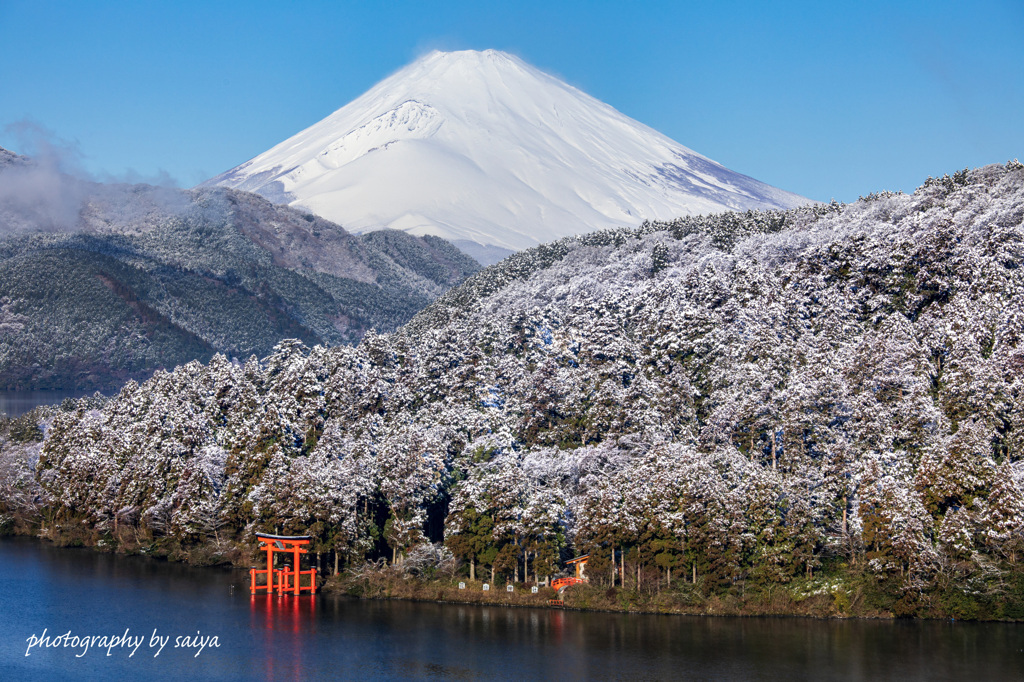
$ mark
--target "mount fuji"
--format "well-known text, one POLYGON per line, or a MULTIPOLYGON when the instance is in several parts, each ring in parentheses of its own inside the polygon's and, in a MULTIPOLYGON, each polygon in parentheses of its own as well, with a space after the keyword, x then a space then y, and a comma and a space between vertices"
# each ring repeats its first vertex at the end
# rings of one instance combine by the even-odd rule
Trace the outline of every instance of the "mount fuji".
POLYGON ((358 233, 388 227, 420 236, 432 234, 446 239, 487 265, 509 253, 569 235, 687 215, 759 208, 791 208, 811 201, 726 168, 621 113, 606 104, 508 54, 491 51, 432 52, 384 80, 363 95, 321 121, 241 165, 203 183, 257 192, 276 203, 285 203, 316 213, 358 233))

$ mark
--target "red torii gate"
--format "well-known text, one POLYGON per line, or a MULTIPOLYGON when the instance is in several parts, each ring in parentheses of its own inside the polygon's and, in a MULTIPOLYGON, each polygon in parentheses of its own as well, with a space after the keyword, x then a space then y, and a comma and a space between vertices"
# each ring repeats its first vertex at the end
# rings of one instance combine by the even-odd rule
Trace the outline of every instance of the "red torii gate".
POLYGON ((260 549, 267 551, 267 569, 258 569, 254 567, 250 569, 251 594, 256 594, 257 590, 265 590, 269 595, 275 588, 280 596, 290 592, 298 596, 302 590, 313 594, 316 590, 316 568, 300 572, 300 554, 307 554, 309 550, 302 548, 311 542, 311 536, 285 536, 257 533, 256 536, 261 544, 260 549), (275 552, 292 553, 294 566, 281 569, 273 569, 273 556, 275 552), (265 585, 257 585, 255 577, 264 573, 267 577, 265 585), (309 585, 299 585, 303 575, 310 575, 309 585))

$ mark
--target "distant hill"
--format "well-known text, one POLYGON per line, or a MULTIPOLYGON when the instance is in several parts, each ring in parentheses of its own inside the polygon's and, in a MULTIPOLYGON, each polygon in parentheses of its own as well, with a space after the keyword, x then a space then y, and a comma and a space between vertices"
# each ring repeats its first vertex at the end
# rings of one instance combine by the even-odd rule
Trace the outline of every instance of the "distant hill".
POLYGON ((26 161, 25 157, 16 154, 4 148, 0 147, 0 170, 12 166, 21 165, 25 163, 26 161))
POLYGON ((444 240, 390 231, 355 236, 325 219, 274 204, 254 194, 221 188, 185 191, 142 185, 103 185, 84 182, 37 168, 23 158, 0 149, 0 187, 23 186, 42 195, 30 201, 9 194, 0 209, 0 287, 0 388, 113 388, 130 378, 144 378, 157 368, 170 368, 194 359, 206 361, 216 352, 240 358, 266 355, 283 337, 329 345, 357 342, 368 329, 392 330, 480 266, 444 240), (60 185, 39 190, 48 181, 60 185))

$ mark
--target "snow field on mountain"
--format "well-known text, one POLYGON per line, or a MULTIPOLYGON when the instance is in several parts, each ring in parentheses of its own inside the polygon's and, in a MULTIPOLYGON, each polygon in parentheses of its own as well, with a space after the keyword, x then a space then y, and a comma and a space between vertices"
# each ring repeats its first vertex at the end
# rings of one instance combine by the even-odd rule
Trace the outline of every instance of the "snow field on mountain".
POLYGON ((253 159, 205 183, 256 191, 270 198, 306 208, 358 232, 389 227, 419 235, 432 234, 454 241, 518 250, 563 237, 599 229, 636 225, 645 220, 757 208, 790 208, 810 201, 731 171, 557 79, 508 54, 489 50, 430 54, 388 78, 345 107, 253 159))

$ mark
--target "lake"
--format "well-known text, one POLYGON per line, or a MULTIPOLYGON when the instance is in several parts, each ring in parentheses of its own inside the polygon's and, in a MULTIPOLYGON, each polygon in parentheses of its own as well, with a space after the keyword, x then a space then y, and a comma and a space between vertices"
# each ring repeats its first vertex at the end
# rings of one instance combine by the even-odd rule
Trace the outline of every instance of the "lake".
POLYGON ((199 569, 141 557, 122 557, 81 549, 60 549, 29 538, 0 538, 0 578, 5 616, 0 622, 0 680, 96 679, 199 680, 388 679, 498 679, 917 680, 1011 680, 1024 676, 1024 624, 891 621, 833 621, 790 618, 721 618, 617 614, 406 602, 364 601, 325 595, 295 597, 249 596, 247 571, 221 568, 199 569), (109 648, 97 640, 86 649, 75 638, 123 635, 127 629, 129 645, 109 648), (45 629, 50 646, 28 648, 29 638, 42 638, 45 629))
POLYGON ((79 398, 92 395, 95 391, 71 390, 9 390, 0 392, 0 413, 5 413, 9 416, 14 417, 21 416, 39 405, 55 405, 60 403, 66 398, 79 398))

